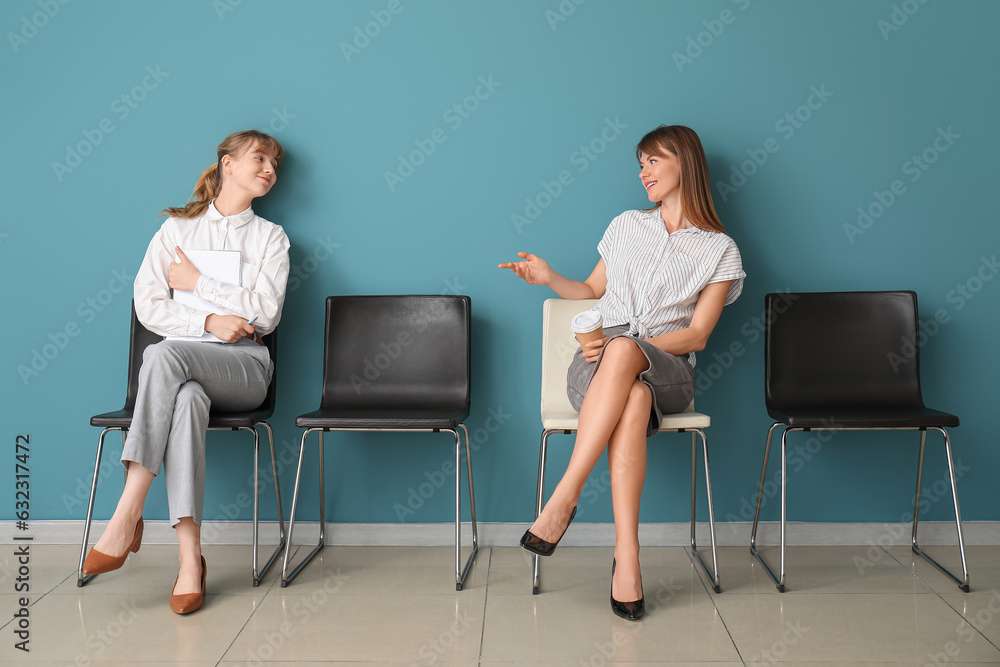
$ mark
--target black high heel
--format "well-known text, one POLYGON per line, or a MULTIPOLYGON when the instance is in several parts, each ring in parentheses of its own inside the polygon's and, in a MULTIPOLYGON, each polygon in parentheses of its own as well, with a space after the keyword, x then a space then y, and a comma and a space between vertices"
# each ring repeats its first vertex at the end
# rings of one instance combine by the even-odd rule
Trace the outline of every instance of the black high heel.
POLYGON ((528 530, 522 537, 520 541, 520 546, 532 553, 541 556, 550 556, 558 545, 575 516, 578 508, 574 506, 567 524, 559 538, 553 543, 548 542, 536 536, 528 530))
MULTIPOLYGON (((639 600, 630 602, 622 602, 615 600, 612 593, 610 600, 613 612, 618 616, 627 620, 639 620, 644 614, 645 609, 644 604, 644 595, 639 600)), ((613 558, 612 575, 612 592, 613 590, 613 580, 616 568, 616 560, 613 558)))

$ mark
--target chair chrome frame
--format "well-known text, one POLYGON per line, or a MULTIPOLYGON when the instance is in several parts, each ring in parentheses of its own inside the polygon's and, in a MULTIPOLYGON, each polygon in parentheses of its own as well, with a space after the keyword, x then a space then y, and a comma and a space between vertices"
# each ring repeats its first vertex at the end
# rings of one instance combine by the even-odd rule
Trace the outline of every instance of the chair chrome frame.
MULTIPOLYGON (((260 581, 285 546, 286 538, 274 442, 273 432, 267 421, 255 422, 254 428, 244 427, 209 427, 208 430, 223 431, 248 431, 253 434, 254 446, 253 535, 252 540, 253 550, 252 567, 253 587, 259 586, 260 581), (279 543, 262 568, 258 570, 259 500, 259 439, 258 426, 262 426, 267 430, 270 447, 272 471, 274 480, 279 526, 279 543)), ((122 427, 106 427, 100 434, 90 495, 78 569, 77 587, 82 587, 97 575, 84 575, 82 570, 88 550, 90 531, 105 437, 108 432, 116 430, 121 431, 123 446, 126 440, 128 428, 122 427)))
POLYGON ((324 457, 324 433, 332 431, 385 432, 448 432, 455 436, 455 464, 456 478, 455 501, 456 518, 455 533, 455 565, 456 591, 461 591, 477 554, 479 545, 474 492, 469 433, 463 422, 457 425, 465 434, 466 464, 470 499, 472 542, 471 552, 463 567, 461 557, 461 437, 456 429, 442 428, 438 429, 426 428, 403 429, 399 428, 335 428, 315 427, 305 430, 302 436, 286 544, 282 568, 281 587, 285 588, 298 574, 325 546, 325 480, 324 457), (318 432, 319 506, 319 535, 317 545, 289 572, 288 568, 290 560, 298 553, 299 547, 292 553, 292 538, 307 436, 313 431, 318 432))
MULTIPOLYGON (((692 435, 691 519, 691 529, 690 542, 691 548, 709 579, 715 592, 721 593, 716 544, 714 514, 707 444, 707 437, 701 428, 662 428, 659 433, 682 433, 690 431, 692 435), (697 468, 697 438, 700 434, 706 478, 706 488, 709 516, 710 538, 713 568, 708 567, 698 549, 696 539, 696 490, 697 468)), ((540 447, 538 477, 536 491, 535 520, 543 508, 545 472, 549 436, 553 434, 575 434, 578 429, 545 429, 542 433, 540 447)), ((532 595, 540 594, 540 556, 533 554, 533 570, 532 595)))
POLYGON ((786 427, 781 435, 781 503, 779 576, 776 576, 756 547, 756 538, 773 432, 784 422, 775 422, 768 432, 752 530, 750 548, 751 552, 760 562, 780 592, 785 592, 786 569, 786 510, 787 476, 786 472, 787 434, 791 431, 809 431, 813 430, 844 431, 919 430, 921 434, 919 452, 911 540, 911 549, 953 580, 963 592, 969 592, 969 573, 967 565, 957 492, 957 487, 950 439, 946 430, 941 427, 888 427, 852 428, 786 427), (917 540, 920 499, 926 435, 927 429, 939 431, 944 439, 956 520, 957 536, 964 578, 959 579, 921 549, 917 540))

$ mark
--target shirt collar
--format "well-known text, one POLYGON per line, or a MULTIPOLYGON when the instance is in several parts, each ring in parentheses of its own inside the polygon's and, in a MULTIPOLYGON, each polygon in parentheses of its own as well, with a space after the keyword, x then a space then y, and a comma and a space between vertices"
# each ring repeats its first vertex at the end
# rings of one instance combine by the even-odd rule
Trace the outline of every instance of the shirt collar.
POLYGON ((234 226, 239 227, 249 222, 255 215, 251 206, 236 215, 224 216, 215 208, 214 201, 210 203, 205 215, 205 219, 209 221, 217 221, 225 218, 232 222, 234 226))
MULTIPOLYGON (((650 211, 647 210, 641 211, 649 221, 654 223, 665 231, 665 226, 660 214, 660 206, 650 211)), ((691 233, 695 234, 704 232, 705 230, 693 225, 689 228, 678 229, 674 234, 681 233, 691 233)))

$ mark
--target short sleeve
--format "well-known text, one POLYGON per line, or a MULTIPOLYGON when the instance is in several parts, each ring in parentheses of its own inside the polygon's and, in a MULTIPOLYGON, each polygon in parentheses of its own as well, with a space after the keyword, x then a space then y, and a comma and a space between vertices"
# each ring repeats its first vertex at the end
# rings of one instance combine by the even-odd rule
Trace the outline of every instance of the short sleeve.
POLYGON ((605 259, 606 264, 609 258, 613 253, 617 236, 618 228, 621 217, 620 215, 615 217, 609 225, 597 247, 600 256, 605 259))
POLYGON ((718 282, 733 280, 724 305, 732 304, 741 294, 745 277, 740 253, 735 243, 731 241, 721 256, 714 272, 707 282, 708 284, 718 282))

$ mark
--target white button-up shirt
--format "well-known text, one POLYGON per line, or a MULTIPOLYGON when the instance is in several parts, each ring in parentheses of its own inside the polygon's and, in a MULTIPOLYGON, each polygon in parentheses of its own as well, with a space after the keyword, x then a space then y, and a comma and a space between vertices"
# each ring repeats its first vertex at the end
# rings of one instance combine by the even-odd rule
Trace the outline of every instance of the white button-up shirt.
POLYGON ((251 207, 233 216, 223 216, 212 203, 199 218, 168 217, 150 242, 134 283, 135 308, 139 320, 151 331, 166 336, 200 336, 205 333, 204 324, 209 311, 195 310, 172 299, 168 276, 169 264, 175 257, 175 246, 185 249, 218 250, 240 250, 242 258, 242 285, 227 284, 201 274, 194 291, 195 295, 247 319, 257 316, 255 324, 257 332, 263 335, 274 331, 280 318, 289 271, 289 242, 282 228, 254 214, 251 207))
MULTIPOLYGON (((604 318, 604 326, 629 325, 629 334, 645 339, 689 327, 701 290, 709 283, 733 280, 724 304, 733 303, 741 292, 745 275, 737 245, 728 235, 692 227, 668 233, 658 209, 651 211, 632 210, 624 212, 612 221, 598 246, 598 250, 606 265, 607 288, 597 307, 604 318)), ((694 352, 688 357, 694 365, 694 352)))

